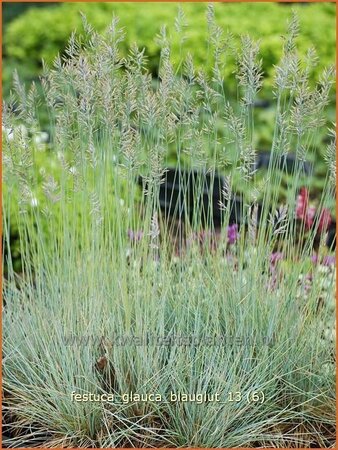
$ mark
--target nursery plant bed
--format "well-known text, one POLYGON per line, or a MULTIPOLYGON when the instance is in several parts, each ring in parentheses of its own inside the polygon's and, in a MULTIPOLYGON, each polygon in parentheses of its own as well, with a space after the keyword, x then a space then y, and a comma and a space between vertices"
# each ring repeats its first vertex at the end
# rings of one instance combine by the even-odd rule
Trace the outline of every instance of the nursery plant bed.
MULTIPOLYGON (((227 213, 229 225, 247 226, 246 220, 243 220, 244 201, 243 196, 233 195, 229 200, 225 200, 222 191, 226 183, 226 178, 216 172, 204 171, 193 169, 181 169, 177 167, 167 168, 159 189, 159 205, 165 221, 169 225, 174 219, 178 225, 187 221, 192 225, 195 219, 206 228, 212 226, 217 233, 222 227, 227 213)), ((336 246, 336 220, 331 220, 328 226, 326 244, 329 249, 334 250, 336 246)), ((269 167, 270 155, 266 151, 257 161, 256 168, 269 167)), ((283 166, 286 171, 292 171, 295 163, 294 155, 283 158, 283 166)), ((261 225, 262 203, 257 203, 257 217, 258 225, 261 225)), ((139 183, 143 188, 144 192, 147 188, 147 181, 139 176, 139 183)), ((310 164, 306 162, 303 166, 304 172, 309 173, 310 169, 310 164)), ((314 243, 319 243, 317 238, 314 243)))

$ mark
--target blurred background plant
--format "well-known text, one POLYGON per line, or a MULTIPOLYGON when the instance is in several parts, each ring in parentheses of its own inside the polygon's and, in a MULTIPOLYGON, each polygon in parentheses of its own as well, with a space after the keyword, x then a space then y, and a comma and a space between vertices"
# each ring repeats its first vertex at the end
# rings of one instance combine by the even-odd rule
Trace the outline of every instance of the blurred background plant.
MULTIPOLYGON (((137 42, 138 48, 143 50, 154 85, 158 84, 162 25, 166 25, 166 33, 171 43, 170 59, 178 76, 184 69, 182 62, 189 54, 194 54, 194 66, 196 71, 203 69, 207 76, 215 76, 208 37, 210 33, 210 18, 205 21, 205 3, 184 3, 178 15, 178 4, 172 3, 155 4, 113 3, 65 3, 61 4, 21 3, 4 3, 3 21, 4 31, 3 54, 3 89, 5 100, 9 99, 13 76, 16 70, 24 85, 28 86, 32 81, 36 82, 43 71, 42 59, 50 65, 59 54, 64 57, 68 40, 73 31, 84 32, 80 11, 85 14, 94 28, 101 32, 106 29, 113 13, 119 17, 121 26, 129 31, 120 45, 121 56, 127 56, 133 43, 137 42)), ((259 155, 269 154, 274 134, 276 111, 272 88, 276 65, 282 54, 281 36, 285 30, 285 22, 290 15, 291 9, 288 4, 268 3, 215 3, 214 14, 218 25, 214 40, 221 31, 227 36, 222 46, 234 46, 228 50, 226 60, 221 62, 222 91, 235 109, 238 98, 237 82, 233 74, 236 68, 236 53, 234 49, 240 42, 240 35, 248 33, 254 38, 260 40, 260 53, 264 83, 255 101, 254 108, 255 130, 253 143, 259 155)), ((334 61, 335 45, 335 3, 294 4, 293 6, 299 17, 302 32, 296 39, 300 55, 308 54, 315 62, 310 68, 309 81, 312 86, 324 67, 334 61), (316 54, 308 51, 316 47, 316 54)), ((314 198, 319 197, 324 185, 326 168, 324 159, 328 138, 324 127, 317 131, 312 140, 312 151, 307 154, 307 158, 312 164, 310 173, 304 173, 300 180, 300 185, 306 181, 311 188, 311 194, 314 198)), ((52 125, 43 101, 38 107, 39 125, 34 141, 38 150, 36 162, 42 170, 52 167, 56 176, 58 169, 56 155, 49 143, 52 125)), ((13 215, 11 231, 14 263, 18 270, 20 266, 16 221, 13 215)), ((330 93, 330 106, 325 110, 326 127, 336 121, 334 103, 335 85, 330 93)), ((278 190, 280 202, 285 200, 291 175, 283 174, 278 190)), ((177 164, 177 148, 170 146, 167 157, 169 164, 177 164)), ((221 171, 235 160, 236 156, 229 145, 226 164, 217 168, 221 171)), ((224 136, 223 119, 215 117, 215 126, 219 135, 224 136)), ((264 167, 257 170, 257 177, 263 186, 266 179, 266 171, 264 167)), ((241 183, 241 178, 239 174, 234 177, 235 187, 245 191, 247 187, 241 183)), ((45 201, 38 192, 36 201, 45 201)), ((35 87, 41 94, 41 88, 38 82, 35 87)), ((334 215, 334 205, 332 201, 331 210, 334 215)), ((11 137, 12 130, 5 130, 11 137)), ((49 226, 47 220, 43 229, 49 226)), ((219 48, 220 53, 227 48, 219 48)), ((203 146, 209 146, 205 140, 203 146)))
MULTIPOLYGON (((197 69, 203 68, 208 74, 212 73, 212 60, 208 59, 207 44, 208 25, 205 19, 205 3, 190 3, 182 4, 182 23, 176 20, 178 3, 120 3, 71 3, 42 5, 37 3, 23 4, 4 4, 4 66, 3 79, 5 96, 9 91, 13 69, 17 69, 21 78, 28 81, 34 80, 42 71, 41 59, 50 64, 59 52, 64 53, 70 34, 75 30, 82 31, 81 12, 85 14, 96 30, 104 31, 109 24, 110 17, 115 13, 120 19, 121 26, 129 30, 121 48, 122 54, 126 55, 131 45, 136 42, 140 49, 144 48, 148 61, 148 68, 155 77, 158 73, 160 50, 160 42, 154 37, 160 33, 161 26, 166 23, 172 43, 172 63, 177 63, 188 53, 194 54, 194 63, 197 69), (175 33, 179 27, 181 33, 175 33)), ((290 5, 274 3, 243 3, 238 4, 232 3, 220 3, 215 5, 215 15, 218 25, 226 32, 232 34, 238 43, 241 34, 249 33, 253 38, 261 40, 261 53, 265 83, 261 96, 271 101, 269 89, 272 85, 274 66, 278 62, 281 55, 280 37, 284 31, 284 25, 290 14, 290 5)), ((335 52, 335 3, 320 3, 291 5, 299 16, 302 33, 296 41, 301 54, 305 54, 309 47, 315 47, 319 55, 318 63, 311 74, 313 80, 327 64, 332 63, 335 52)), ((226 93, 236 94, 236 84, 231 76, 234 69, 234 58, 229 58, 223 73, 226 93)))

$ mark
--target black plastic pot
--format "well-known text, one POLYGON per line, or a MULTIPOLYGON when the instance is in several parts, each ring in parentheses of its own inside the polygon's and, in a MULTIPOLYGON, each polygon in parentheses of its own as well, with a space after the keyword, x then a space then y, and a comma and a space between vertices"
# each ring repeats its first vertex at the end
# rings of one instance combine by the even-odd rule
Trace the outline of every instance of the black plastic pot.
MULTIPOLYGON (((296 155, 292 153, 286 155, 282 155, 278 161, 276 161, 276 167, 277 169, 289 174, 292 174, 295 169, 296 163, 296 155)), ((268 168, 270 163, 271 155, 271 151, 260 151, 257 156, 255 165, 255 169, 268 168)), ((311 163, 305 160, 300 167, 301 172, 305 175, 309 175, 312 171, 313 167, 311 163)))
MULTIPOLYGON (((195 219, 203 226, 212 223, 215 228, 221 228, 226 213, 220 205, 221 202, 230 208, 229 224, 241 223, 242 219, 242 208, 243 202, 241 197, 237 196, 226 202, 221 193, 226 179, 216 173, 197 171, 199 170, 178 170, 178 168, 171 168, 166 171, 163 182, 160 186, 159 193, 159 199, 160 207, 165 219, 169 220, 173 218, 183 221, 189 220, 191 224, 195 219)), ((140 176, 138 183, 147 189, 147 183, 140 176)))

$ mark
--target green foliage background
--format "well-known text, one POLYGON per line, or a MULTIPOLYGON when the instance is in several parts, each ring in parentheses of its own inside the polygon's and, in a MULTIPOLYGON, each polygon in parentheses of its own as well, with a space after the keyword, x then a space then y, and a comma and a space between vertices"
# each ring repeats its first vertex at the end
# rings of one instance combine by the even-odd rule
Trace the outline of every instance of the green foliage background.
MULTIPOLYGON (((138 48, 144 48, 149 59, 149 68, 156 75, 159 58, 159 46, 154 38, 159 32, 162 25, 166 24, 173 41, 173 62, 178 62, 181 56, 189 52, 193 54, 196 66, 211 70, 208 66, 206 36, 207 38, 206 3, 182 3, 186 18, 185 41, 180 55, 179 37, 175 31, 175 20, 179 3, 65 3, 42 8, 34 6, 9 23, 4 25, 4 70, 3 74, 4 92, 8 94, 13 67, 18 68, 19 75, 26 80, 34 79, 41 72, 41 58, 50 64, 58 52, 62 52, 71 33, 75 29, 81 33, 82 25, 80 12, 84 13, 92 25, 99 31, 104 30, 110 22, 113 14, 117 15, 126 31, 124 50, 126 54, 131 43, 137 42, 138 48)), ((257 39, 261 39, 261 52, 266 80, 265 87, 271 85, 274 64, 278 61, 281 51, 281 36, 285 31, 286 22, 290 16, 291 7, 287 4, 269 3, 219 3, 215 4, 216 20, 223 29, 233 34, 237 40, 242 33, 248 33, 257 39)), ((304 54, 310 46, 314 46, 319 54, 318 73, 326 65, 334 61, 335 47, 335 3, 326 3, 292 5, 300 17, 301 35, 298 40, 300 52, 304 54)), ((233 70, 233 61, 229 61, 226 75, 230 75, 233 70)), ((232 91, 236 84, 229 78, 226 84, 232 91)), ((7 4, 5 10, 10 9, 14 5, 7 4)))

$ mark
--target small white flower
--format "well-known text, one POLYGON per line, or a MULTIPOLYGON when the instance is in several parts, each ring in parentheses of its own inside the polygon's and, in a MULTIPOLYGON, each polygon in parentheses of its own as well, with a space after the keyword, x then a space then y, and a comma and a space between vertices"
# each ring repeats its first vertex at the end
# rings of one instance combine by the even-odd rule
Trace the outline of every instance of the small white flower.
POLYGON ((49 134, 46 132, 39 132, 34 135, 34 142, 37 144, 42 144, 47 143, 49 138, 49 134))
POLYGON ((38 201, 36 197, 32 197, 30 203, 32 207, 37 207, 38 205, 38 201))
POLYGON ((9 128, 7 128, 3 126, 2 129, 3 134, 5 135, 8 140, 8 141, 12 141, 14 137, 13 129, 9 128))

